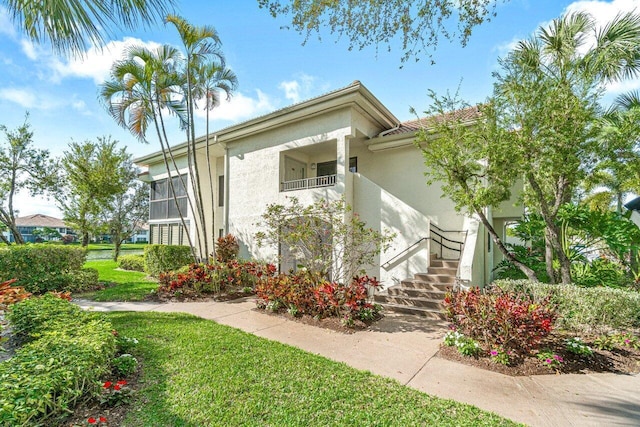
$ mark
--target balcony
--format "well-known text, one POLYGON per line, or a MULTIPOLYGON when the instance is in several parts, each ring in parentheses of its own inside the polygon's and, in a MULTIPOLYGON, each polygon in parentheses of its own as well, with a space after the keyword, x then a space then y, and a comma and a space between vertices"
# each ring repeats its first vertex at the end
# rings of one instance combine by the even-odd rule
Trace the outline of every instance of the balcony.
POLYGON ((308 189, 332 186, 336 184, 336 174, 321 176, 316 177, 299 179, 287 181, 281 183, 281 192, 293 191, 297 190, 308 189))

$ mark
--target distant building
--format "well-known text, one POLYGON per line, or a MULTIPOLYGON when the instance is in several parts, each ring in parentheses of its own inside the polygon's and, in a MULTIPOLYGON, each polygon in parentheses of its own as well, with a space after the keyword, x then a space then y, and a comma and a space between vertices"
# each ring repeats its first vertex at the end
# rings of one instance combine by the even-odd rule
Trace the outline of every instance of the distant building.
MULTIPOLYGON (((16 225, 25 242, 35 242, 41 239, 46 240, 61 240, 61 236, 68 235, 75 235, 75 232, 60 219, 42 214, 35 214, 16 218, 16 225), (48 229, 56 232, 60 235, 47 236, 42 233, 48 229)), ((10 242, 14 241, 13 235, 8 231, 4 234, 10 242)))

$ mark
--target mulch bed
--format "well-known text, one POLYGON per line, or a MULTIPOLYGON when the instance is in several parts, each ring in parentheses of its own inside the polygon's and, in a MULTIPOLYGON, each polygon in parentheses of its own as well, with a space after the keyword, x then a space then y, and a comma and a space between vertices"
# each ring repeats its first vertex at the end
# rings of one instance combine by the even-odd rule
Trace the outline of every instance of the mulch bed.
POLYGON ((151 302, 197 302, 220 301, 218 302, 230 301, 252 296, 255 293, 248 293, 241 290, 231 290, 223 293, 214 295, 210 294, 180 294, 176 295, 171 293, 163 292, 157 292, 146 296, 144 300, 151 302))
POLYGON ((441 346, 438 356, 445 359, 487 370, 513 376, 521 376, 555 374, 582 374, 607 372, 621 374, 635 374, 640 372, 640 350, 629 348, 620 348, 609 351, 596 349, 592 339, 584 338, 585 343, 593 349, 593 355, 589 357, 575 355, 566 351, 564 340, 569 336, 557 333, 550 336, 540 348, 548 349, 562 357, 565 361, 558 367, 553 367, 546 366, 534 355, 515 360, 511 366, 507 366, 494 362, 487 356, 474 358, 461 355, 454 346, 441 346))

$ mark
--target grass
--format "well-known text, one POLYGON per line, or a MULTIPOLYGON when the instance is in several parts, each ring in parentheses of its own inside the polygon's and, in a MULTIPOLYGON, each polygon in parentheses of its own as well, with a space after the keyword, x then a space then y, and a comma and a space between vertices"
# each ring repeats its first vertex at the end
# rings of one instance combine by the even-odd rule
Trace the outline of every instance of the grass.
POLYGON ((122 336, 136 337, 140 342, 133 353, 143 361, 142 387, 122 426, 183 426, 187 427, 240 425, 255 426, 275 425, 298 426, 389 426, 426 425, 449 426, 498 426, 517 425, 510 421, 469 405, 430 396, 398 383, 301 350, 189 315, 171 313, 140 312, 136 313, 109 313, 108 317, 122 336))
POLYGON ((111 260, 96 260, 92 261, 87 261, 84 265, 85 268, 94 268, 99 271, 99 281, 115 284, 102 290, 82 294, 78 297, 99 301, 141 301, 154 290, 158 288, 158 283, 148 279, 146 273, 133 271, 118 270, 117 263, 111 260))
MULTIPOLYGON (((110 243, 91 243, 87 245, 87 249, 91 251, 96 250, 114 250, 114 245, 110 243)), ((121 245, 121 250, 144 250, 147 244, 140 243, 134 244, 130 243, 126 243, 121 245)))

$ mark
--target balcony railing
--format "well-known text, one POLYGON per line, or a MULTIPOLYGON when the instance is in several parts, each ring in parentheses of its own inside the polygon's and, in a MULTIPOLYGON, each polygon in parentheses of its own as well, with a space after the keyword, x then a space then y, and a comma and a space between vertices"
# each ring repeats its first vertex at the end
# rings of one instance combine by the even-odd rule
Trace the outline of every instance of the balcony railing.
POLYGON ((295 180, 283 182, 281 184, 281 190, 282 192, 323 187, 332 186, 336 184, 336 174, 295 180))

